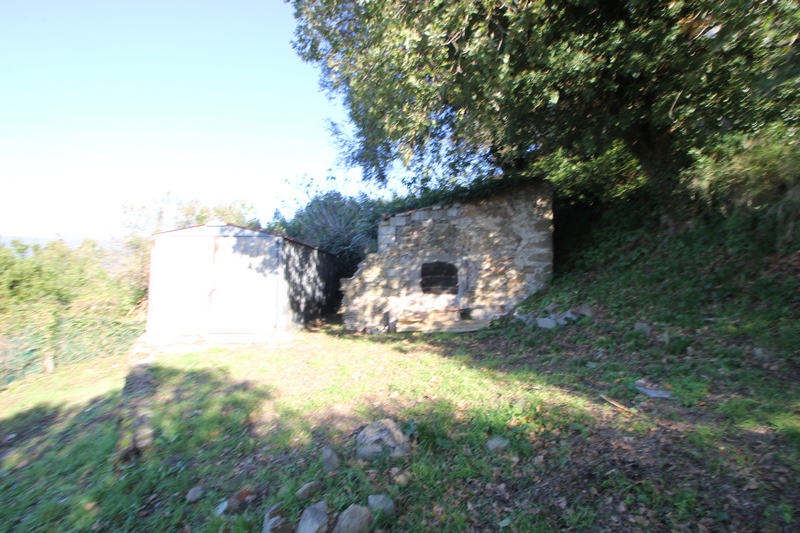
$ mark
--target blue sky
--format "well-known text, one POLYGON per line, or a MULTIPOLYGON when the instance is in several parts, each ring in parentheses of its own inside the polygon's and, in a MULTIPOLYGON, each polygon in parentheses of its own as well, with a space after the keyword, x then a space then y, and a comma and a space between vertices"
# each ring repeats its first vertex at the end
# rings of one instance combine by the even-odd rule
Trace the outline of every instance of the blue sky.
POLYGON ((280 0, 175 1, 171 0, 1 0, 0 5, 0 236, 52 236, 104 238, 124 232, 122 205, 143 205, 170 192, 175 197, 211 204, 241 200, 254 204, 261 219, 270 219, 274 209, 301 196, 291 184, 306 175, 321 182, 331 172, 347 184, 344 192, 355 193, 360 186, 357 172, 337 166, 335 145, 327 130, 327 119, 342 121, 345 112, 319 91, 317 69, 301 61, 291 48, 294 21, 291 7, 280 0))

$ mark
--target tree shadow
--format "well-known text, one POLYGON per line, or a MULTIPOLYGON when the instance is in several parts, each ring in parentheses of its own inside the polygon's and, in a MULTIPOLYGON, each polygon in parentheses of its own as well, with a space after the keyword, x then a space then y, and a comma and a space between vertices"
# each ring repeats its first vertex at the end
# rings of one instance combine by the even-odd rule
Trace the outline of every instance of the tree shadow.
MULTIPOLYGON (((734 395, 727 384, 705 386, 704 367, 695 367, 677 382, 672 400, 647 399, 634 388, 636 376, 659 375, 663 370, 647 351, 640 356, 589 350, 591 343, 576 338, 586 332, 580 327, 544 331, 507 323, 495 330, 463 334, 355 334, 336 329, 322 330, 334 337, 389 347, 399 353, 429 352, 484 372, 488 379, 516 383, 523 399, 529 390, 543 400, 537 405, 514 406, 515 397, 497 397, 498 409, 465 410, 457 405, 437 405, 435 397, 403 412, 416 420, 431 449, 461 449, 464 439, 458 433, 472 434, 470 450, 479 446, 475 431, 485 440, 496 434, 510 439, 516 455, 545 461, 528 469, 521 479, 504 483, 507 501, 529 500, 537 517, 523 523, 534 529, 686 529, 700 524, 710 530, 746 529, 769 522, 771 530, 791 530, 794 519, 789 504, 799 497, 796 432, 778 431, 755 416, 724 411, 725 402, 734 395), (693 390, 680 390, 698 384, 705 387, 695 398, 693 390)), ((783 378, 756 373, 749 361, 738 361, 754 402, 790 414, 797 404, 796 386, 776 400, 773 387, 783 378)), ((663 373, 664 382, 676 380, 675 374, 663 373)), ((474 498, 476 493, 467 491, 461 498, 474 498)), ((455 484, 468 487, 466 478, 455 484)))
POLYGON ((4 495, 4 504, 0 510, 0 529, 11 531, 64 530, 176 530, 199 522, 198 506, 190 506, 185 499, 186 490, 196 483, 207 483, 206 493, 224 492, 226 480, 238 474, 237 458, 258 446, 251 434, 250 413, 271 396, 269 389, 244 381, 234 381, 222 370, 187 371, 155 365, 148 385, 140 367, 131 371, 124 392, 118 391, 76 406, 41 404, 0 422, 1 491, 4 495), (154 430, 154 441, 137 457, 121 457, 117 446, 126 409, 131 401, 147 410, 154 430))
POLYGON ((65 530, 135 531, 251 531, 259 527, 266 507, 279 502, 294 524, 307 503, 294 495, 296 490, 312 480, 322 483, 316 499, 325 499, 334 513, 365 502, 370 494, 389 494, 399 506, 398 520, 379 524, 386 531, 498 531, 510 524, 519 531, 588 530, 689 530, 701 526, 709 530, 749 530, 755 523, 789 531, 792 525, 778 515, 800 497, 800 488, 780 459, 780 441, 755 431, 729 443, 698 422, 676 421, 656 413, 646 417, 604 407, 590 389, 566 388, 558 376, 537 377, 524 361, 496 358, 472 336, 446 336, 369 336, 365 342, 388 342, 400 352, 404 337, 425 344, 424 349, 485 371, 487 381, 519 381, 512 392, 486 401, 462 402, 435 391, 398 404, 368 402, 360 411, 329 409, 313 413, 281 403, 274 389, 244 380, 235 380, 224 370, 184 370, 164 365, 151 366, 149 383, 132 371, 127 396, 141 391, 139 407, 149 410, 156 437, 138 458, 118 462, 119 419, 126 405, 121 390, 75 407, 40 405, 0 423, 2 461, 0 523, 8 531, 65 530), (366 463, 355 458, 355 434, 364 423, 391 416, 410 433, 416 445, 409 456, 366 463), (337 472, 325 474, 319 447, 331 444, 343 460, 337 472), (199 500, 186 499, 192 487, 203 487, 199 500), (503 446, 492 452, 487 443, 497 436, 503 446), (272 409, 268 419, 262 417, 265 403, 272 409), (229 507, 219 516, 215 515, 224 502, 229 507), (396 469, 409 475, 403 484, 396 469))

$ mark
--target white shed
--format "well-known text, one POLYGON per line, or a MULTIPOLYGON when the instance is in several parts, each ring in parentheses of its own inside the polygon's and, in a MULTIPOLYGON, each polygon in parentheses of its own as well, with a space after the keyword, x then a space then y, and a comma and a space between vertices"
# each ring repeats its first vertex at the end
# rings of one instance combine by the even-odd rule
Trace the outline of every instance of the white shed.
POLYGON ((263 338, 300 325, 331 310, 336 289, 335 256, 283 236, 220 222, 211 223, 156 234, 152 237, 147 334, 150 338, 202 337, 244 337, 263 338))

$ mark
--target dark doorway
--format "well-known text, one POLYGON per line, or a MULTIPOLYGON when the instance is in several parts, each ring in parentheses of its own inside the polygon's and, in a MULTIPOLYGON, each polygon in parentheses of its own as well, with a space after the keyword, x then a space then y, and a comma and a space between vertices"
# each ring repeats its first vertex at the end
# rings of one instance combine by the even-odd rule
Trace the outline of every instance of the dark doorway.
POLYGON ((424 294, 449 294, 456 295, 458 292, 458 275, 457 268, 452 264, 445 262, 424 263, 421 268, 421 287, 424 294))

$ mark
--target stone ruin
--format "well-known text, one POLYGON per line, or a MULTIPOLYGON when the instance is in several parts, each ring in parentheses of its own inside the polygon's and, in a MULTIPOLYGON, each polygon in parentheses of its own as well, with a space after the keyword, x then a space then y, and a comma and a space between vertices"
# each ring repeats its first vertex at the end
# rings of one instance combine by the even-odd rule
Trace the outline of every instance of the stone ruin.
POLYGON ((524 298, 543 287, 552 270, 552 233, 553 229, 551 191, 547 182, 532 182, 527 184, 507 187, 488 197, 444 206, 433 206, 385 217, 378 226, 378 251, 368 255, 352 278, 342 280, 343 301, 342 306, 345 328, 354 331, 473 331, 485 326, 491 321, 510 312, 524 298))

